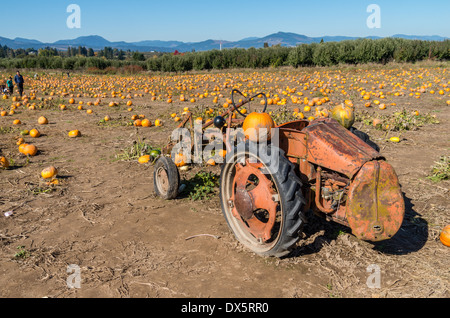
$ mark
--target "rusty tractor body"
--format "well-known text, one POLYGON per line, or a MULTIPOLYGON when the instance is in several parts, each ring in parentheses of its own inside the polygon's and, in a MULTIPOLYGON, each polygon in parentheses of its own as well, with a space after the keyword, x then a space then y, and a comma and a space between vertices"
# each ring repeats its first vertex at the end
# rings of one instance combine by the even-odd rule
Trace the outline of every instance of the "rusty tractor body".
POLYGON ((398 232, 403 220, 405 207, 403 197, 395 171, 378 152, 333 119, 322 119, 310 123, 305 121, 293 122, 280 126, 280 148, 284 150, 288 159, 298 167, 298 173, 303 182, 311 186, 305 195, 309 204, 313 205, 316 211, 323 214, 328 218, 351 228, 354 235, 363 240, 378 241, 389 239, 398 232))
MULTIPOLYGON (((279 167, 272 169, 261 154, 254 153, 247 147, 232 153, 227 159, 222 169, 220 188, 220 198, 224 215, 236 238, 247 248, 260 255, 281 257, 290 253, 299 240, 299 234, 305 221, 307 211, 313 211, 331 221, 347 226, 358 239, 376 242, 392 238, 399 230, 404 218, 405 204, 397 176, 393 168, 382 155, 350 131, 342 126, 334 119, 326 118, 313 121, 300 120, 279 125, 279 142, 277 147, 268 144, 268 152, 279 153, 279 167)), ((244 120, 232 118, 232 112, 244 115, 238 110, 255 97, 243 100, 238 106, 233 102, 233 108, 222 114, 226 124, 223 128, 225 145, 229 151, 233 145, 229 133, 229 128, 241 125, 244 120)), ((188 114, 181 127, 192 121, 192 114, 188 114)), ((171 142, 165 152, 169 153, 175 143, 171 142)), ((214 124, 210 122, 203 125, 204 130, 214 124)))

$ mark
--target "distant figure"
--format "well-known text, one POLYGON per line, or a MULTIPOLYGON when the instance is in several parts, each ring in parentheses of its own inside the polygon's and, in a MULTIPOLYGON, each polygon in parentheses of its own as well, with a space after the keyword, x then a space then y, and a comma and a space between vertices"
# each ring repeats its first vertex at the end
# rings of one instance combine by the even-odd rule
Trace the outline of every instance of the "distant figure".
POLYGON ((18 88, 19 93, 22 98, 24 86, 24 81, 23 77, 18 70, 17 73, 15 77, 15 82, 18 88))
POLYGON ((12 95, 14 90, 14 86, 12 77, 10 76, 8 80, 7 81, 6 85, 10 95, 12 95))

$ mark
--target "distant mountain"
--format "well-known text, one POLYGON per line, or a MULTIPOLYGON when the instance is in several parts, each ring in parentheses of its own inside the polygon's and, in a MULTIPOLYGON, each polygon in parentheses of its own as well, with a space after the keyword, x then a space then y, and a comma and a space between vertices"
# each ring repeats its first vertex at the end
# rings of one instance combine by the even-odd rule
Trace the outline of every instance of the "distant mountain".
POLYGON ((0 45, 9 47, 13 49, 15 49, 19 48, 14 40, 8 39, 9 38, 0 37, 0 45))
MULTIPOLYGON (((100 36, 96 35, 79 37, 75 39, 61 40, 51 43, 45 43, 35 40, 20 38, 11 39, 0 37, 0 45, 5 45, 11 48, 16 49, 20 48, 25 49, 38 49, 46 47, 53 47, 62 50, 66 50, 69 46, 74 47, 82 46, 96 50, 100 50, 106 47, 110 47, 125 50, 145 52, 173 52, 176 50, 180 52, 201 51, 206 51, 223 48, 262 48, 266 43, 270 46, 277 45, 292 47, 302 44, 318 43, 322 41, 327 42, 335 42, 358 39, 358 37, 336 36, 311 37, 299 34, 286 32, 279 32, 262 37, 248 37, 238 41, 233 41, 215 40, 211 39, 193 43, 189 42, 152 40, 135 42, 111 42, 100 36)), ((450 38, 436 35, 428 36, 422 36, 398 34, 391 37, 400 38, 433 41, 443 41, 450 38)), ((381 38, 379 37, 370 36, 365 38, 376 39, 381 38)))
POLYGON ((133 42, 132 44, 139 47, 156 47, 175 48, 183 44, 185 44, 185 43, 178 41, 166 41, 155 40, 151 41, 147 41, 133 42))
POLYGON ((20 38, 18 37, 13 40, 17 43, 20 43, 34 45, 41 45, 42 43, 42 42, 35 40, 31 40, 23 38, 20 38))
POLYGON ((229 44, 233 42, 230 42, 210 39, 208 40, 196 43, 189 43, 183 44, 175 48, 177 50, 180 52, 189 52, 194 50, 197 51, 207 51, 215 49, 220 49, 220 48, 222 44, 222 48, 229 48, 229 44))
POLYGON ((258 37, 246 37, 248 38, 241 39, 240 42, 243 41, 249 41, 258 39, 258 37))
POLYGON ((110 46, 111 42, 98 35, 95 35, 91 36, 84 36, 71 40, 61 40, 53 43, 53 45, 58 46, 84 46, 92 48, 103 48, 106 46, 110 46))
POLYGON ((397 38, 401 38, 413 40, 417 40, 434 41, 442 41, 448 39, 437 35, 427 36, 422 36, 408 35, 398 34, 391 37, 397 38))

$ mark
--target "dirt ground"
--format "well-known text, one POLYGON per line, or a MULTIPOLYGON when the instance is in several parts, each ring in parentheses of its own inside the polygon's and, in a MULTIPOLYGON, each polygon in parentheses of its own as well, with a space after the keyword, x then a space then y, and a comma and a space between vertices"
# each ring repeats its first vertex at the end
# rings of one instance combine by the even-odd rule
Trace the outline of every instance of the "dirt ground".
MULTIPOLYGON (((163 146, 176 125, 167 115, 187 105, 176 100, 170 107, 165 101, 151 101, 148 95, 133 98, 134 112, 128 112, 126 106, 108 107, 109 98, 104 98, 101 106, 93 106, 94 115, 71 108, 65 111, 57 109, 21 110, 15 116, 0 117, 0 127, 10 129, 0 134, 1 155, 14 159, 15 166, 0 173, 0 297, 5 298, 99 298, 330 298, 335 297, 388 298, 450 298, 450 249, 439 242, 440 230, 450 222, 449 181, 434 183, 426 178, 432 166, 441 156, 450 154, 450 115, 447 92, 443 98, 428 94, 419 99, 403 96, 385 112, 392 113, 405 107, 435 114, 440 123, 427 125, 415 131, 405 131, 399 144, 386 142, 383 134, 358 121, 355 126, 366 132, 381 146, 381 152, 394 167, 399 177, 406 203, 406 217, 398 234, 391 240, 375 244, 358 240, 345 228, 310 214, 300 243, 290 256, 282 259, 262 258, 244 249, 231 233, 222 214, 218 197, 200 202, 185 197, 172 201, 165 201, 155 196, 153 188, 153 165, 141 165, 135 161, 116 161, 114 157, 140 138, 153 145, 163 146), (43 115, 49 119, 49 125, 38 127, 43 136, 35 140, 25 139, 38 146, 40 153, 28 160, 18 153, 16 143, 20 130, 37 128, 37 118, 43 115), (119 125, 97 125, 106 114, 118 122, 128 120, 133 113, 144 114, 153 119, 164 118, 164 127, 141 128, 119 125), (51 164, 59 169, 59 183, 52 192, 41 191, 40 171, 51 164), (74 264, 80 269, 80 288, 68 289, 68 266, 74 264), (371 264, 379 267, 381 280, 379 288, 369 288, 371 264), (67 139, 67 131, 80 129, 82 138, 67 139), (19 129, 11 124, 13 118, 20 118, 23 124, 19 129), (14 215, 6 218, 3 213, 12 210, 14 215)), ((200 169, 221 172, 218 167, 196 168, 181 175, 187 178, 200 169)), ((446 73, 442 82, 447 83, 449 79, 446 73)), ((368 112, 379 112, 373 106, 368 112)), ((76 100, 95 100, 83 97, 76 100)))

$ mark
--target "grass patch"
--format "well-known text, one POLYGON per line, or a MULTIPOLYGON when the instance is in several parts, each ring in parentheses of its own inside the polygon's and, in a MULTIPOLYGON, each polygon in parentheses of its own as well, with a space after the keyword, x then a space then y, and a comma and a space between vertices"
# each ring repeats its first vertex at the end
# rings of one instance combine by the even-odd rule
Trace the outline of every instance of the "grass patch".
POLYGON ((15 132, 17 130, 11 127, 0 127, 0 135, 3 134, 10 134, 15 132))
POLYGON ((128 127, 133 126, 133 122, 120 119, 116 120, 111 120, 107 121, 104 119, 102 119, 96 124, 100 127, 109 127, 113 128, 118 127, 128 127))
POLYGON ((61 98, 57 98, 49 100, 47 97, 47 99, 40 100, 42 101, 36 106, 40 109, 49 110, 59 110, 61 104, 65 104, 65 100, 61 98))
POLYGON ((154 147, 150 145, 144 141, 139 139, 138 141, 134 141, 132 145, 132 146, 129 147, 125 149, 120 153, 115 156, 114 161, 133 161, 137 160, 141 157, 147 155, 151 155, 152 151, 157 151, 161 152, 161 148, 154 147))
POLYGON ((432 181, 437 183, 438 182, 445 180, 449 180, 450 178, 450 157, 446 156, 442 156, 439 161, 435 162, 435 165, 433 166, 430 174, 427 178, 432 181))
POLYGON ((219 176, 211 172, 198 172, 192 179, 184 181, 183 183, 186 187, 183 192, 188 193, 191 200, 194 201, 208 200, 216 195, 217 190, 219 185, 219 176))
POLYGON ((38 185, 36 184, 31 183, 27 182, 26 185, 29 192, 30 193, 35 196, 38 196, 42 194, 48 194, 56 191, 61 188, 59 187, 60 183, 58 179, 56 178, 51 181, 40 181, 38 185))
POLYGON ((5 158, 8 160, 9 166, 4 170, 13 170, 18 168, 22 168, 28 166, 30 163, 30 157, 28 156, 27 155, 26 160, 24 163, 20 163, 16 162, 13 158, 5 158))
POLYGON ((29 188, 29 190, 33 195, 37 196, 41 194, 47 194, 52 192, 56 189, 49 187, 43 187, 37 186, 39 187, 33 187, 29 188))
POLYGON ((440 123, 436 116, 429 113, 425 114, 421 114, 417 115, 411 112, 405 111, 407 110, 403 110, 390 115, 377 115, 373 116, 367 112, 359 113, 356 114, 356 121, 361 122, 367 126, 373 126, 375 120, 379 120, 382 122, 376 126, 376 129, 386 131, 393 131, 397 132, 406 131, 413 131, 418 129, 426 125, 434 124, 438 124, 440 123))
POLYGON ((30 252, 26 250, 24 246, 19 246, 17 247, 18 251, 19 252, 15 253, 14 258, 19 259, 25 259, 31 256, 31 254, 30 252))
POLYGON ((301 118, 295 116, 293 111, 288 110, 287 106, 282 106, 284 107, 278 108, 272 112, 272 117, 276 123, 280 125, 286 123, 294 121, 301 119, 301 118))

